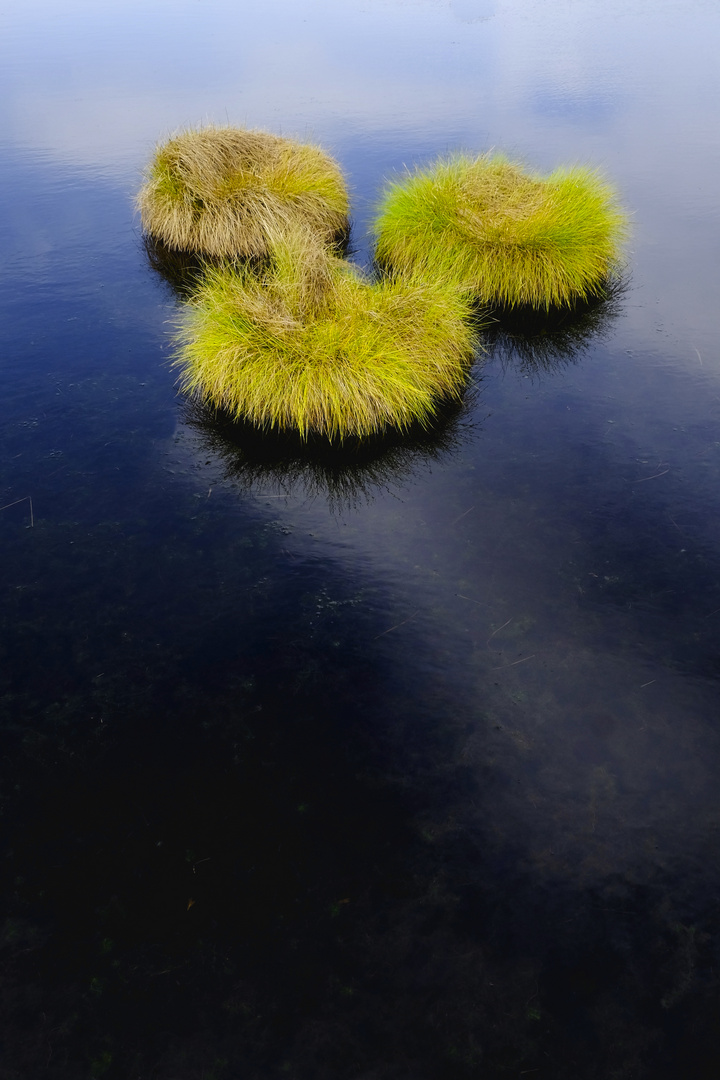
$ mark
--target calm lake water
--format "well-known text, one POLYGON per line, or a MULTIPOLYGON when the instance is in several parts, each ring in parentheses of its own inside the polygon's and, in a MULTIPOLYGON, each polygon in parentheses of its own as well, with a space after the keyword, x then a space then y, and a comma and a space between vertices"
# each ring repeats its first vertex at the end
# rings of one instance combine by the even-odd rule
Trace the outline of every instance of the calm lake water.
POLYGON ((720 351, 718 330, 720 10, 714 0, 379 0, 318 2, 11 0, 0 9, 1 554, 2 910, 0 921, 1 1080, 281 1080, 516 1080, 715 1080, 720 1070, 720 351), (603 309, 550 326, 495 325, 478 357, 464 404, 428 434, 333 455, 229 428, 177 396, 170 338, 181 300, 148 260, 132 202, 155 142, 181 126, 213 120, 315 139, 339 159, 352 185, 355 259, 369 261, 368 220, 385 178, 448 150, 501 148, 541 171, 576 161, 601 166, 633 216, 624 291, 603 309))

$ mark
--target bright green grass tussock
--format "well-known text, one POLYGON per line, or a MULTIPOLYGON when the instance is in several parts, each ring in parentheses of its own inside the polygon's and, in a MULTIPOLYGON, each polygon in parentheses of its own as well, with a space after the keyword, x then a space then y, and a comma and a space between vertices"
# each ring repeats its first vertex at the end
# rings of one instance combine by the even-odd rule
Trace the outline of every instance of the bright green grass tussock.
POLYGON ((158 147, 147 170, 145 183, 138 195, 137 204, 145 231, 171 248, 213 257, 266 257, 269 231, 302 223, 313 229, 325 242, 331 242, 347 228, 349 207, 348 196, 339 165, 320 148, 260 131, 208 126, 200 129, 183 131, 158 147))
POLYGON ((528 305, 544 309, 602 295, 604 283, 619 270, 622 244, 627 234, 627 219, 611 187, 591 168, 559 168, 543 179, 496 153, 474 158, 457 154, 387 186, 375 223, 376 257, 380 264, 402 274, 412 274, 452 283, 486 304, 501 307, 528 305))
POLYGON ((307 230, 275 237, 270 267, 260 278, 245 264, 210 270, 194 301, 186 309, 178 343, 182 389, 198 395, 216 408, 266 428, 295 430, 305 437, 313 432, 335 439, 371 435, 392 426, 403 429, 416 422, 426 423, 432 418, 438 401, 459 397, 473 352, 474 334, 468 322, 469 304, 451 285, 401 280, 370 283, 352 265, 328 253, 307 230))

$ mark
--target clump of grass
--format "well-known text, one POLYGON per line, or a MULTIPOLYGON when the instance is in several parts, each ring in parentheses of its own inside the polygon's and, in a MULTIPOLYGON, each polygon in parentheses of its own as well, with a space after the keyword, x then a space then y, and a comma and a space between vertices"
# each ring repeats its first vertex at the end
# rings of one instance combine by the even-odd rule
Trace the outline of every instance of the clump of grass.
POLYGON ((376 258, 380 264, 403 274, 411 273, 455 283, 458 288, 471 292, 480 302, 496 307, 529 306, 548 309, 603 295, 605 284, 619 269, 622 243, 627 233, 627 218, 612 189, 592 168, 559 168, 545 178, 530 173, 501 154, 486 154, 475 158, 456 154, 388 185, 375 220, 376 258))
POLYGON ((260 275, 245 263, 210 269, 194 300, 187 306, 178 340, 182 388, 236 419, 245 419, 263 428, 294 431, 304 438, 316 433, 340 441, 430 422, 439 402, 459 398, 476 342, 470 322, 470 302, 444 283, 385 279, 371 283, 357 268, 328 251, 308 229, 273 235, 273 257, 260 275))
POLYGON ((348 225, 349 201, 343 177, 338 164, 320 148, 260 131, 209 126, 183 131, 157 148, 136 201, 145 231, 171 248, 217 258, 236 257, 265 257, 268 252, 268 231, 303 222, 328 243, 342 236, 348 225))

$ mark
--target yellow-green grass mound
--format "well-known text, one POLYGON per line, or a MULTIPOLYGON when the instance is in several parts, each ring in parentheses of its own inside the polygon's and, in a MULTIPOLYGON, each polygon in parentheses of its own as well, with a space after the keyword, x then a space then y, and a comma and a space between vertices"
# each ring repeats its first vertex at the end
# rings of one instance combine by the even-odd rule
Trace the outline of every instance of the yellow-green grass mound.
POLYGON ((182 388, 237 419, 244 419, 264 428, 299 432, 304 438, 316 433, 338 441, 431 422, 439 402, 460 398, 475 345, 469 302, 450 285, 402 280, 368 281, 355 267, 321 247, 306 231, 275 240, 271 263, 259 276, 246 263, 211 269, 193 301, 187 307, 177 341, 182 388))
POLYGON ((313 229, 325 242, 332 242, 348 228, 349 201, 344 180, 338 164, 320 148, 257 130, 209 126, 179 133, 157 148, 136 201, 144 231, 171 248, 217 258, 236 257, 265 257, 268 252, 268 229, 288 228, 300 222, 313 229))
POLYGON ((410 273, 455 283, 459 289, 471 292, 480 302, 495 307, 528 306, 547 309, 603 295, 605 283, 619 271, 622 245, 627 233, 627 218, 612 188, 592 169, 583 167, 559 168, 545 178, 531 173, 499 153, 476 156, 452 155, 387 186, 375 221, 376 257, 379 264, 402 274, 410 273))

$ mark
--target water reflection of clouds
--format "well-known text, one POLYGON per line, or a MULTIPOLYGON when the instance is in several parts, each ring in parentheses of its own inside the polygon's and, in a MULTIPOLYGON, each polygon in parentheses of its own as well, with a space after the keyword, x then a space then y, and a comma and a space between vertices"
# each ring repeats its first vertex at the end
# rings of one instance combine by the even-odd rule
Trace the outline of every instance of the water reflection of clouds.
POLYGON ((555 129, 559 117, 590 125, 626 104, 617 87, 624 49, 613 24, 594 3, 572 8, 550 2, 539 12, 520 0, 461 0, 416 4, 381 1, 339 7, 326 0, 303 6, 283 0, 248 9, 223 0, 200 6, 194 1, 92 5, 78 0, 69 6, 37 1, 5 17, 4 44, 0 43, 0 117, 11 142, 43 147, 80 161, 136 162, 143 147, 182 124, 211 120, 260 125, 330 141, 351 130, 385 133, 411 131, 422 117, 422 134, 444 148, 461 130, 467 143, 520 142, 528 123, 534 140, 538 113, 555 129))
POLYGON ((193 1, 93 5, 80 0, 65 6, 38 0, 4 16, 0 47, 3 125, 14 142, 52 147, 65 154, 121 159, 137 155, 138 137, 150 140, 179 125, 208 118, 269 125, 297 133, 311 128, 324 136, 349 124, 368 130, 398 130, 421 115, 425 131, 443 133, 460 118, 469 133, 502 117, 505 139, 518 140, 518 124, 535 128, 538 112, 554 125, 559 117, 590 124, 629 104, 620 87, 643 80, 657 83, 658 59, 698 33, 691 17, 681 23, 667 16, 649 21, 624 13, 622 36, 616 30, 623 12, 594 2, 574 6, 550 1, 540 10, 523 0, 454 0, 417 4, 386 2, 336 5, 324 0, 306 6, 280 0, 251 8, 221 0, 201 5, 193 1), (647 48, 638 50, 639 33, 647 37, 647 48))
MULTIPOLYGON (((323 0, 304 5, 278 0, 250 8, 227 0, 148 0, 99 5, 83 0, 58 5, 52 0, 32 0, 0 14, 0 124, 5 149, 42 150, 46 160, 105 170, 133 186, 156 141, 182 125, 210 121, 254 125, 322 142, 338 156, 350 175, 357 212, 373 201, 385 174, 457 147, 474 151, 499 146, 542 171, 578 159, 605 167, 630 207, 643 206, 633 245, 652 292, 661 295, 677 251, 687 250, 689 267, 711 255, 706 224, 712 189, 688 185, 687 176, 702 174, 720 151, 714 107, 718 77, 712 49, 720 27, 720 11, 700 0, 685 6, 653 8, 652 18, 637 4, 630 10, 618 0, 589 0, 582 5, 550 0, 540 6, 525 0, 377 0, 339 5, 323 0), (643 248, 650 233, 667 238, 660 251, 643 248)), ((698 322, 692 311, 712 301, 712 275, 682 274, 675 298, 689 311, 688 326, 698 322)))
POLYGON ((620 108, 617 95, 610 89, 595 92, 582 90, 575 92, 563 87, 549 86, 536 89, 532 99, 532 106, 535 112, 542 116, 586 125, 602 123, 614 117, 620 108))
POLYGON ((288 133, 323 135, 350 122, 365 128, 395 126, 419 111, 437 116, 439 99, 445 115, 468 81, 452 45, 453 25, 445 10, 425 7, 420 11, 394 4, 339 8, 326 2, 307 7, 281 0, 248 10, 219 0, 209 5, 163 3, 90 6, 80 3, 58 10, 57 5, 36 3, 8 17, 0 51, 0 82, 4 84, 0 110, 6 135, 15 143, 55 148, 59 154, 87 160, 136 158, 139 138, 154 142, 158 135, 185 123, 213 119, 283 128, 288 133))
POLYGON ((461 22, 466 23, 470 23, 481 20, 492 18, 497 13, 497 3, 493 0, 451 0, 450 5, 450 9, 453 15, 461 22))

